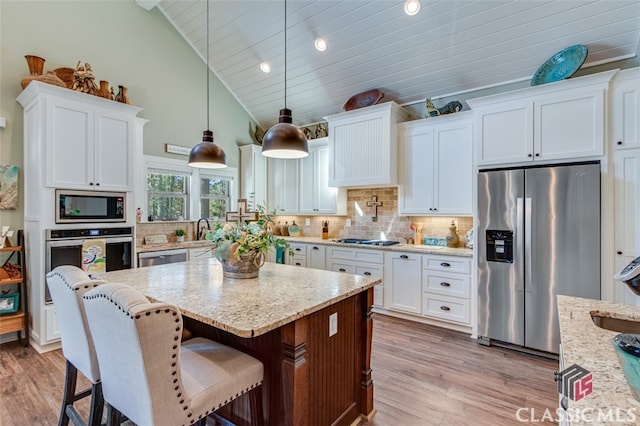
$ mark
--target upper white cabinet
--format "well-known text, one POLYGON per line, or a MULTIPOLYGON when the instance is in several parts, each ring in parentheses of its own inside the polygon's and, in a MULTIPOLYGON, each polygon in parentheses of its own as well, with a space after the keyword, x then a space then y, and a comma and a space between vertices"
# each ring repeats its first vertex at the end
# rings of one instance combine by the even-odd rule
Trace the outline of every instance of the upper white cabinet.
POLYGON ((640 68, 621 70, 616 76, 613 84, 614 88, 613 110, 614 124, 614 142, 616 148, 636 148, 640 147, 640 68))
POLYGON ((297 214, 299 210, 299 160, 295 159, 281 159, 269 158, 267 162, 268 185, 267 204, 268 211, 274 211, 278 214, 297 214))
POLYGON ((467 101, 473 110, 476 151, 476 164, 487 165, 568 159, 600 156, 604 154, 605 128, 605 104, 608 94, 609 82, 617 70, 586 76, 467 101))
POLYGON ((300 214, 310 215, 346 214, 346 190, 333 187, 329 187, 328 173, 329 167, 329 155, 328 138, 322 138, 309 141, 309 156, 300 160, 300 214))
MULTIPOLYGON (((265 206, 267 201, 267 159, 261 154, 261 146, 251 144, 245 145, 239 147, 240 153, 240 168, 241 184, 240 197, 249 200, 253 199, 255 203, 260 205, 265 206)), ((251 210, 255 210, 256 206, 250 205, 251 210)))
POLYGON ((388 186, 397 184, 397 123, 407 120, 409 113, 394 102, 387 102, 382 104, 375 105, 326 117, 329 125, 329 171, 328 182, 331 187, 359 187, 388 186))
POLYGON ((42 140, 39 149, 43 149, 45 187, 60 188, 129 191, 135 186, 134 172, 137 145, 142 143, 140 130, 145 121, 135 117, 141 109, 133 106, 111 101, 39 82, 32 82, 17 99, 23 106, 40 124, 39 134, 26 135, 32 141, 39 135, 42 140))
POLYGON ((400 215, 471 215, 473 211, 472 199, 473 169, 472 112, 461 112, 455 114, 407 122, 398 125, 398 209, 400 215))

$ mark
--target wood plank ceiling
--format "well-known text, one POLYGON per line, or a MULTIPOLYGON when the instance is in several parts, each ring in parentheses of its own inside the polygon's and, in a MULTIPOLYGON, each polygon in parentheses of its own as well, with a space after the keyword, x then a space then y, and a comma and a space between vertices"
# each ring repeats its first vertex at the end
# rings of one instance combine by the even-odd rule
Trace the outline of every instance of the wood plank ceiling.
MULTIPOLYGON (((533 0, 510 1, 498 0, 463 1, 447 0, 422 0, 422 8, 416 16, 407 16, 403 10, 404 0, 288 0, 287 8, 287 106, 293 110, 294 124, 301 125, 320 121, 326 116, 343 111, 343 105, 353 94, 377 87, 385 93, 384 101, 393 100, 401 104, 450 95, 509 82, 528 80, 542 63, 559 50, 574 44, 585 44, 589 51, 584 67, 632 57, 638 54, 640 39, 640 0, 573 0, 555 1, 533 0), (325 53, 314 49, 315 37, 323 37, 329 45, 325 53)), ((284 2, 280 0, 210 0, 210 67, 261 126, 265 129, 277 122, 278 112, 284 105, 284 2), (270 74, 260 72, 259 64, 264 61, 272 65, 270 74)), ((140 0, 154 3, 203 59, 206 52, 206 0, 140 0)))

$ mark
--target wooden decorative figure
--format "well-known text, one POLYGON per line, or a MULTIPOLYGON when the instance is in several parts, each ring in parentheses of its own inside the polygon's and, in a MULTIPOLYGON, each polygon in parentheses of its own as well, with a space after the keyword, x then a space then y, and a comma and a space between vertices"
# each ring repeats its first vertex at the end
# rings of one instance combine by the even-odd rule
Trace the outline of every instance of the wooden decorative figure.
POLYGON ((226 221, 237 221, 239 226, 242 221, 248 222, 251 221, 258 221, 258 212, 253 212, 247 211, 247 199, 238 199, 237 204, 237 212, 226 212, 226 221))

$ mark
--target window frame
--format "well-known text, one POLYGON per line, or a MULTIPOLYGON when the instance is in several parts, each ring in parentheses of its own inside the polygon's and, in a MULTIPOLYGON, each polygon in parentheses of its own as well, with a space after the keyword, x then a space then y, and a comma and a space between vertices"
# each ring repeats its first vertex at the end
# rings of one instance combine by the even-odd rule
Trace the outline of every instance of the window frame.
MULTIPOLYGON (((200 218, 194 216, 200 213, 200 199, 201 197, 199 184, 201 177, 213 176, 229 180, 229 192, 230 202, 229 211, 235 211, 237 207, 238 187, 238 169, 235 167, 229 167, 221 169, 201 169, 189 167, 186 160, 175 159, 148 155, 144 155, 144 163, 143 172, 137 184, 138 191, 136 193, 136 206, 141 206, 144 213, 141 222, 147 222, 149 209, 148 202, 147 177, 150 169, 172 171, 181 174, 186 174, 190 176, 187 183, 187 208, 188 212, 184 219, 186 221, 194 221, 200 218)), ((170 222, 168 221, 158 221, 161 222, 170 222)))

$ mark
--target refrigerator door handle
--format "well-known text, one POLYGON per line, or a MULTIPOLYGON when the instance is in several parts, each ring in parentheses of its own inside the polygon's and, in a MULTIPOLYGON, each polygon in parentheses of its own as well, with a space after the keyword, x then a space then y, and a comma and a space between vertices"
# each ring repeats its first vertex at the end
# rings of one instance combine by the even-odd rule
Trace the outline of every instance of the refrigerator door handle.
POLYGON ((530 197, 525 198, 524 219, 525 224, 524 229, 525 229, 524 242, 525 249, 524 268, 524 276, 525 291, 530 293, 532 290, 532 253, 531 255, 532 247, 532 198, 530 197))
POLYGON ((524 197, 516 197, 516 212, 517 216, 516 223, 516 231, 514 236, 516 247, 516 252, 514 256, 514 262, 516 266, 516 271, 517 277, 515 285, 515 291, 524 291, 524 269, 522 264, 524 259, 524 242, 525 238, 524 209, 524 197))

